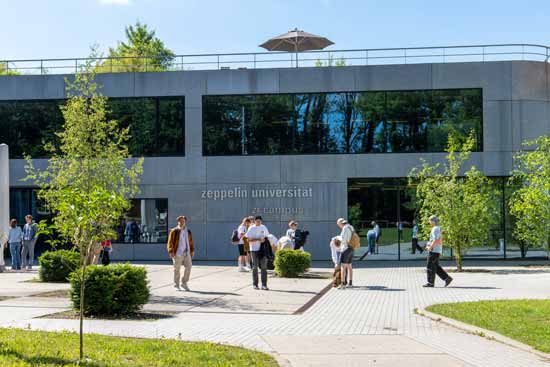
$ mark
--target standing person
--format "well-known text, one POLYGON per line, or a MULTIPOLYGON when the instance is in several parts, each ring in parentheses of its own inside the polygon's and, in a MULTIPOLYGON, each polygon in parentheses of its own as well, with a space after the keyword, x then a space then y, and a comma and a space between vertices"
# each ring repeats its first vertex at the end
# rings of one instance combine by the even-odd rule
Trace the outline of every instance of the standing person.
POLYGON ((262 250, 262 245, 266 240, 269 234, 269 232, 266 226, 262 224, 262 217, 257 215, 254 219, 254 224, 248 229, 246 236, 248 239, 250 247, 250 253, 252 260, 252 266, 253 286, 255 290, 259 289, 258 284, 258 267, 260 267, 261 275, 262 290, 269 290, 267 286, 267 257, 262 250))
POLYGON ((453 278, 449 276, 439 264, 439 260, 442 252, 442 240, 441 229, 439 225, 439 220, 435 215, 429 216, 429 222, 431 227, 430 238, 426 246, 426 250, 428 251, 427 270, 427 283, 422 287, 434 287, 436 274, 443 280, 445 281, 445 288, 452 282, 453 278))
POLYGON ((379 251, 379 242, 381 235, 381 229, 379 225, 374 220, 372 223, 373 229, 376 233, 376 238, 375 242, 376 248, 376 253, 380 252, 379 251))
POLYGON ((374 229, 370 229, 367 233, 368 253, 372 255, 375 253, 376 240, 377 234, 376 236, 376 232, 374 229))
POLYGON ((340 235, 341 243, 339 251, 341 252, 340 262, 341 264, 341 284, 339 288, 340 290, 346 287, 353 287, 353 282, 352 261, 354 253, 354 249, 350 246, 350 242, 354 231, 354 229, 344 218, 340 218, 337 220, 337 224, 341 231, 340 235), (345 281, 349 279, 349 282, 345 281))
POLYGON ((186 216, 177 216, 177 226, 170 230, 168 238, 167 248, 169 255, 173 262, 174 266, 174 287, 179 290, 182 289, 189 291, 188 283, 190 276, 192 265, 192 258, 194 255, 195 248, 191 231, 186 226, 187 219, 186 216), (181 279, 181 288, 180 287, 180 272, 182 263, 185 269, 183 277, 181 279))
POLYGON ((288 222, 288 229, 286 232, 286 236, 291 239, 292 244, 292 246, 295 250, 296 240, 296 232, 298 224, 296 221, 292 220, 288 222))
POLYGON ((412 237, 411 241, 412 249, 412 254, 416 254, 416 250, 419 250, 421 254, 423 252, 423 248, 418 244, 418 225, 417 225, 415 220, 413 220, 412 225, 413 225, 412 230, 412 237))
POLYGON ((22 261, 22 268, 24 269, 31 270, 33 265, 34 259, 34 254, 35 244, 37 239, 38 233, 38 227, 34 221, 33 223, 33 218, 30 214, 25 216, 26 223, 23 229, 23 238, 22 261), (26 259, 28 255, 28 260, 26 259))
POLYGON ((341 240, 340 236, 336 236, 331 239, 330 246, 332 260, 334 265, 333 280, 333 286, 334 288, 338 287, 341 283, 341 267, 340 263, 341 251, 340 253, 341 240))
POLYGON ((250 271, 248 264, 248 252, 245 246, 244 238, 247 232, 249 227, 251 226, 252 222, 249 217, 245 217, 242 221, 237 230, 238 238, 239 238, 238 247, 239 254, 238 259, 238 272, 246 272, 250 271))
POLYGON ((8 234, 8 240, 10 251, 11 257, 11 261, 12 265, 11 266, 12 270, 21 270, 21 245, 23 238, 23 232, 20 227, 17 226, 17 219, 12 219, 9 224, 10 228, 8 234))
POLYGON ((112 250, 111 240, 105 240, 101 242, 101 261, 104 266, 106 266, 110 264, 110 253, 112 250))

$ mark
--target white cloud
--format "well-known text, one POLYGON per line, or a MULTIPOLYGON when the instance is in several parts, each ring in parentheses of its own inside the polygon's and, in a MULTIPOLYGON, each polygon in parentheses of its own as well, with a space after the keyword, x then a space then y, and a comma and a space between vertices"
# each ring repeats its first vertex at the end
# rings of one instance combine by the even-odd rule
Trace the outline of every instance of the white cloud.
POLYGON ((99 0, 99 3, 103 5, 128 5, 130 4, 130 0, 99 0))

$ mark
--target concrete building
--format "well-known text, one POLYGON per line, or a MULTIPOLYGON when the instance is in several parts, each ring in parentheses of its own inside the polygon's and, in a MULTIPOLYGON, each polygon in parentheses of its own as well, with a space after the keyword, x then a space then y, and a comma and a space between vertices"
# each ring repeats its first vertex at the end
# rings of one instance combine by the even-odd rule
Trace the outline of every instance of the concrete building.
MULTIPOLYGON (((231 232, 245 215, 260 214, 271 231, 278 237, 285 232, 289 218, 298 220, 301 227, 311 232, 307 247, 315 259, 329 259, 328 240, 338 232, 335 222, 338 217, 348 217, 348 207, 357 204, 361 210, 355 226, 366 227, 372 219, 382 224, 382 238, 389 242, 381 258, 411 258, 408 229, 413 218, 406 204, 406 185, 403 180, 422 158, 431 162, 442 161, 447 127, 454 124, 463 130, 473 128, 480 141, 471 161, 488 176, 508 177, 513 164, 513 156, 524 140, 550 133, 550 83, 547 63, 531 61, 498 61, 359 66, 153 72, 99 74, 97 78, 106 96, 116 98, 155 98, 146 100, 157 107, 155 140, 143 144, 145 152, 149 143, 157 147, 153 154, 146 154, 140 195, 130 218, 135 218, 143 233, 134 242, 115 245, 114 258, 134 260, 158 260, 167 258, 164 241, 167 228, 173 226, 177 215, 186 214, 197 245, 196 259, 225 260, 237 258, 236 249, 230 243, 231 232), (183 114, 180 126, 172 127, 177 136, 162 136, 162 103, 178 103, 183 114), (178 148, 162 150, 164 140, 180 140, 178 148), (313 114, 320 102, 325 106, 316 118, 313 114), (399 240, 400 249, 395 246, 397 232, 401 232, 399 240), (404 224, 404 232, 396 230, 399 222, 404 224), (269 124, 270 129, 262 130, 262 123, 269 124), (459 121, 466 112, 468 121, 459 121)), ((28 111, 26 103, 62 100, 66 97, 63 74, 37 76, 0 76, 0 125, 14 103, 28 111)), ((10 179, 13 216, 28 210, 40 211, 39 205, 33 201, 32 185, 20 180, 25 176, 24 161, 16 155, 19 140, 11 140, 10 179)), ((470 255, 503 257, 506 248, 508 258, 519 255, 505 222, 495 230, 495 242, 470 255), (497 247, 504 241, 505 249, 497 247)), ((130 241, 121 228, 120 241, 130 241)))

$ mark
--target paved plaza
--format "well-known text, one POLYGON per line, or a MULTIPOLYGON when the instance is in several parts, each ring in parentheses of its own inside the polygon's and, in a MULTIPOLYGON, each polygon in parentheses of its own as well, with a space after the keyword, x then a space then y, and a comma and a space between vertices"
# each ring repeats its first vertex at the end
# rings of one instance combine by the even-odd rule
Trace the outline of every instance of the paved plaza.
MULTIPOLYGON (((226 343, 273 353, 283 365, 292 366, 524 366, 549 366, 550 362, 538 355, 459 330, 416 314, 415 309, 438 303, 491 299, 550 298, 550 268, 516 266, 511 262, 488 262, 480 266, 493 272, 452 274, 455 280, 449 288, 426 289, 421 287, 425 279, 423 264, 419 262, 360 262, 355 270, 354 289, 337 290, 331 289, 313 304, 312 299, 326 288, 330 280, 321 276, 331 271, 327 263, 316 263, 312 277, 304 279, 290 279, 270 278, 270 291, 254 291, 250 284, 250 274, 237 272, 233 265, 196 263, 190 283, 191 292, 179 292, 172 287, 171 267, 166 264, 147 264, 152 292, 151 300, 144 308, 149 311, 178 311, 176 317, 154 321, 123 321, 89 320, 85 322, 85 332, 148 338, 169 338, 226 343)), ((67 289, 67 284, 46 284, 29 281, 38 275, 34 271, 29 273, 0 273, 0 298, 11 297, 0 302, 0 326, 52 330, 77 330, 78 320, 36 318, 69 309, 67 298, 44 296, 45 292, 67 289)))

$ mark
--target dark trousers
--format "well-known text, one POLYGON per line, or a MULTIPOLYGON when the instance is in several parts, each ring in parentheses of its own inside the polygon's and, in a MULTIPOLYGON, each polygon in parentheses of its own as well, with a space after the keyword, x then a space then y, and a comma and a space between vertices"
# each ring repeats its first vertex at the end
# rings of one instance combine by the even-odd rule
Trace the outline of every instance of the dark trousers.
POLYGON ((415 254, 417 249, 419 251, 422 253, 423 252, 423 248, 418 244, 418 239, 416 238, 412 238, 412 243, 411 241, 412 249, 412 254, 415 254))
POLYGON ((427 279, 428 283, 434 285, 436 273, 442 280, 446 280, 449 276, 445 271, 439 264, 440 254, 436 253, 430 252, 428 256, 427 265, 427 279))
POLYGON ((261 252, 257 251, 251 251, 252 267, 253 285, 258 287, 258 266, 261 271, 261 278, 262 286, 267 286, 267 260, 268 260, 266 256, 262 256, 261 252))
POLYGON ((101 250, 101 263, 106 266, 110 264, 110 258, 109 251, 101 250))

